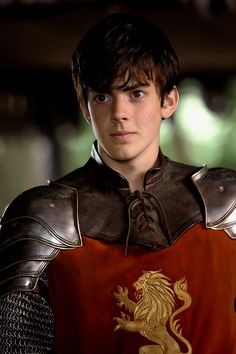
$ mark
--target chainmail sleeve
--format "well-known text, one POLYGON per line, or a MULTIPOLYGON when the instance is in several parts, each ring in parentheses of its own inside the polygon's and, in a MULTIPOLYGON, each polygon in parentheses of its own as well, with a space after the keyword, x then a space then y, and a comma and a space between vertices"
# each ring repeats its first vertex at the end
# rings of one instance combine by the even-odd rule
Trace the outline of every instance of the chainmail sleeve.
POLYGON ((46 268, 50 262, 62 250, 68 250, 83 246, 80 232, 77 208, 78 200, 78 194, 75 188, 51 183, 50 185, 36 187, 20 194, 6 209, 3 216, 0 220, 0 354, 54 354, 54 319, 47 292, 46 268))
POLYGON ((0 299, 0 354, 54 354, 54 325, 52 309, 44 298, 33 292, 14 292, 0 299))

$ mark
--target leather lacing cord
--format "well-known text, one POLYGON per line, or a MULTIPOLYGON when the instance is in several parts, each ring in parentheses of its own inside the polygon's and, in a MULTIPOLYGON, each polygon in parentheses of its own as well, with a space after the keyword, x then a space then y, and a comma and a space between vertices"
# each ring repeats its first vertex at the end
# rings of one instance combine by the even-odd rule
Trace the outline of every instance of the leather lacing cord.
POLYGON ((138 227, 141 233, 144 229, 148 229, 153 232, 155 231, 151 224, 154 223, 152 216, 146 213, 145 209, 153 210, 154 209, 158 210, 158 212, 161 218, 162 225, 168 238, 169 243, 171 241, 171 237, 166 220, 166 219, 161 206, 157 198, 153 195, 147 192, 143 191, 136 191, 129 195, 126 199, 128 206, 128 230, 126 238, 125 247, 125 256, 127 256, 132 224, 132 214, 135 208, 141 205, 141 211, 139 211, 135 221, 140 225, 138 227), (146 198, 150 202, 150 206, 144 203, 146 198), (144 222, 139 222, 143 219, 145 219, 144 222))

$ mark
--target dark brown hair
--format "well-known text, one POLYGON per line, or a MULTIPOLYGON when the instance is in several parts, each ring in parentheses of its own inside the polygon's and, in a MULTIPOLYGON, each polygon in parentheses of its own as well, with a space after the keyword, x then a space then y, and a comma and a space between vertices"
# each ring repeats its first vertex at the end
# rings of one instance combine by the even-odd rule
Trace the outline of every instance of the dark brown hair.
POLYGON ((116 82, 123 82, 122 87, 124 88, 133 82, 142 84, 150 80, 155 82, 160 94, 162 101, 167 93, 178 83, 179 71, 178 59, 176 54, 169 41, 159 28, 142 17, 121 13, 114 13, 94 25, 85 35, 74 52, 72 58, 72 72, 74 84, 81 104, 87 106, 87 93, 88 89, 92 89, 98 92, 109 92, 112 87, 116 86, 116 82))

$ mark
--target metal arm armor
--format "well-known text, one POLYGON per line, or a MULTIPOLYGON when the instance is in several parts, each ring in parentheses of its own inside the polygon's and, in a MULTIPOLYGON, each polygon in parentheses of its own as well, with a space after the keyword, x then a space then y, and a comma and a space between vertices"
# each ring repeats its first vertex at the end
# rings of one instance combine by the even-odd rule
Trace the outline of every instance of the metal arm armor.
POLYGON ((60 250, 73 248, 82 246, 82 243, 78 220, 78 201, 77 190, 70 187, 66 187, 56 183, 52 183, 48 186, 46 185, 33 188, 19 195, 10 205, 6 210, 1 220, 0 239, 0 297, 16 291, 30 291, 35 289, 39 278, 49 262, 57 255, 60 250))
POLYGON ((236 172, 230 169, 216 168, 208 170, 207 166, 205 166, 191 177, 202 198, 205 209, 205 219, 206 227, 218 230, 224 230, 231 238, 236 239, 236 172))

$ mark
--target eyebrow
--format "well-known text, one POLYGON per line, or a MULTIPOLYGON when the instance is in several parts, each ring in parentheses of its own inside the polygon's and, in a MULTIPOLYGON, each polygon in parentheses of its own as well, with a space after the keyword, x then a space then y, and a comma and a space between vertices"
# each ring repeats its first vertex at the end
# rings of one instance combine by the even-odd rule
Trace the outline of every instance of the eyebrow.
POLYGON ((126 92, 127 91, 131 91, 140 88, 150 87, 150 83, 146 82, 147 83, 138 83, 138 82, 130 85, 128 84, 123 87, 121 86, 123 85, 119 85, 111 87, 109 90, 97 90, 92 88, 88 88, 88 93, 94 93, 107 94, 111 93, 112 90, 121 90, 126 92))
POLYGON ((136 82, 138 83, 133 83, 129 85, 129 83, 123 87, 122 86, 121 84, 120 86, 118 85, 111 88, 113 89, 119 89, 125 91, 129 91, 137 89, 143 87, 149 87, 150 85, 151 84, 147 82, 145 83, 140 83, 136 82))

